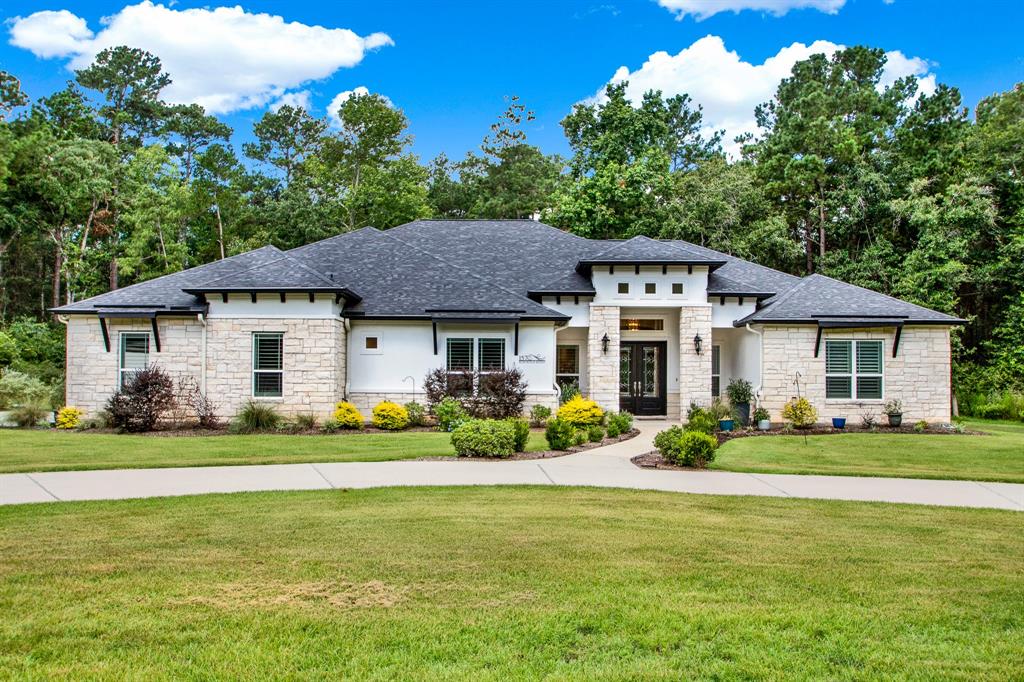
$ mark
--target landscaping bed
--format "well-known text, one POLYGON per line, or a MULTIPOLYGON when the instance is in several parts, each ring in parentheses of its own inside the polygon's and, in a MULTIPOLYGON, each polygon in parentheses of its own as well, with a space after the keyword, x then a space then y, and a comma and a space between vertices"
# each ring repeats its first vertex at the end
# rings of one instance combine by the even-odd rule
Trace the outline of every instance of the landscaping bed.
MULTIPOLYGON (((483 457, 435 456, 420 458, 420 461, 514 461, 548 459, 560 457, 610 445, 633 438, 639 434, 639 430, 634 428, 628 432, 613 438, 605 437, 599 442, 590 442, 577 446, 573 446, 565 450, 545 450, 518 452, 507 458, 483 457)), ((544 434, 544 429, 531 430, 531 433, 544 434)))
POLYGON ((903 434, 926 435, 986 435, 981 431, 966 429, 960 430, 948 424, 930 424, 927 429, 918 430, 912 425, 903 425, 896 427, 881 425, 870 427, 848 425, 841 429, 822 424, 818 424, 812 427, 799 429, 787 428, 781 426, 764 431, 753 428, 746 428, 727 432, 723 431, 717 431, 716 436, 721 444, 733 439, 750 437, 771 436, 836 435, 855 433, 870 434, 903 434))

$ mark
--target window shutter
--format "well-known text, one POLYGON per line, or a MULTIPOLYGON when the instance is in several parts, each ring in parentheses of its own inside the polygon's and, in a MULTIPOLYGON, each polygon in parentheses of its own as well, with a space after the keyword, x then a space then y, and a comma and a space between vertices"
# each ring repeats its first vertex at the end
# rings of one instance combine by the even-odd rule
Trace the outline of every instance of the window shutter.
POLYGON ((479 339, 479 370, 483 372, 492 371, 501 371, 505 369, 505 343, 504 339, 479 339))
POLYGON ((826 399, 850 399, 852 396, 852 384, 851 377, 847 376, 826 376, 826 399))
POLYGON ((857 395, 858 399, 882 399, 882 376, 857 376, 857 395))
POLYGON ((826 340, 826 374, 852 374, 852 350, 850 341, 832 341, 826 340))
POLYGON ((473 343, 472 339, 447 339, 447 369, 450 371, 472 371, 473 367, 473 343))
POLYGON ((122 348, 122 370, 140 370, 145 368, 148 362, 149 344, 149 335, 146 333, 126 333, 121 336, 122 348))
POLYGON ((861 341, 857 343, 857 374, 882 374, 882 356, 883 350, 881 341, 861 341))
POLYGON ((254 369, 259 370, 281 370, 283 366, 283 338, 281 334, 272 334, 258 333, 255 337, 255 348, 254 369))

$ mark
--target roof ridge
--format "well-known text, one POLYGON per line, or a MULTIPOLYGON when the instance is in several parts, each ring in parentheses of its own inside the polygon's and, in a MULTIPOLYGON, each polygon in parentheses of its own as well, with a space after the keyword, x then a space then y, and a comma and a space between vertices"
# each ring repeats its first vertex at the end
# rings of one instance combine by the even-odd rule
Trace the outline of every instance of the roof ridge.
POLYGON ((352 230, 332 235, 319 240, 295 247, 282 252, 287 254, 321 244, 330 241, 362 232, 369 231, 374 233, 383 234, 383 231, 373 226, 368 225, 352 230))
POLYGON ((381 234, 391 239, 408 247, 416 250, 437 261, 462 272, 494 288, 502 291, 522 300, 532 306, 538 306, 549 310, 557 315, 557 311, 552 310, 530 299, 526 296, 504 287, 469 270, 463 268, 431 253, 417 246, 390 234, 386 231, 382 231, 381 234))

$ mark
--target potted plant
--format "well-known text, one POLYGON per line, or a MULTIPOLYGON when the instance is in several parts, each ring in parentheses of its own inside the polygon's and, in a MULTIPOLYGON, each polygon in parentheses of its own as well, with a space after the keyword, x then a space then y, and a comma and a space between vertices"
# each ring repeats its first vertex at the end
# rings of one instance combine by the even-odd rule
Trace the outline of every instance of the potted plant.
POLYGON ((751 383, 743 379, 737 378, 729 382, 726 390, 733 412, 742 427, 749 423, 750 415, 750 402, 753 397, 753 392, 751 383))
POLYGON ((734 420, 730 418, 726 418, 724 419, 720 419, 718 423, 719 425, 719 430, 725 432, 731 432, 734 427, 734 420))
POLYGON ((766 408, 758 406, 754 411, 752 417, 756 424, 758 429, 762 431, 767 431, 771 429, 770 414, 766 408))
POLYGON ((832 417, 832 424, 833 428, 840 429, 845 429, 847 419, 844 417, 832 417))
POLYGON ((887 415, 889 426, 896 427, 900 426, 902 422, 902 402, 898 399, 893 399, 886 402, 883 408, 883 413, 887 415))

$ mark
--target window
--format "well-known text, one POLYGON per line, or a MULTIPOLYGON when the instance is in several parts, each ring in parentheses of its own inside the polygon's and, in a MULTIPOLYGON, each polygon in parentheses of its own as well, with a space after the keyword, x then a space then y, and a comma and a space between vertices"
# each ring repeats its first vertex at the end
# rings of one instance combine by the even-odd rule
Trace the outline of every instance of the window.
POLYGON ((505 370, 505 340, 494 338, 482 338, 478 340, 478 353, 479 371, 482 373, 500 371, 505 370))
POLYGON ((825 356, 826 372, 826 399, 882 400, 883 395, 883 342, 879 340, 858 341, 838 340, 826 340, 825 356))
POLYGON ((378 334, 370 334, 362 337, 361 342, 361 346, 358 347, 358 352, 362 355, 382 355, 382 337, 378 334))
POLYGON ((619 282, 617 286, 617 293, 621 295, 629 295, 629 282, 619 282))
POLYGON ((720 397, 721 393, 720 388, 721 360, 720 356, 721 354, 719 345, 713 345, 711 349, 711 362, 712 366, 711 375, 711 384, 712 382, 711 392, 713 397, 720 397))
POLYGON ((672 285, 672 295, 683 295, 684 291, 683 283, 679 282, 673 282, 672 285))
POLYGON ((253 336, 253 397, 281 397, 283 393, 283 332, 255 332, 253 336))
POLYGON ((656 294, 657 291, 657 287, 656 283, 649 282, 645 284, 645 294, 650 295, 656 294))
POLYGON ((620 330, 629 331, 664 331, 664 319, 648 319, 626 318, 620 318, 620 330))
POLYGON ((449 338, 446 342, 446 366, 448 374, 448 381, 450 389, 457 395, 470 395, 473 391, 473 377, 470 373, 474 367, 474 340, 470 338, 449 338))
POLYGON ((366 336, 365 339, 365 349, 370 350, 376 350, 379 346, 379 342, 378 337, 372 336, 366 336))
POLYGON ((119 385, 123 386, 134 374, 148 365, 148 359, 150 340, 150 334, 146 332, 121 332, 120 337, 119 366, 119 385))
POLYGON ((561 387, 572 385, 579 385, 580 374, 579 355, 579 346, 573 345, 558 345, 556 349, 556 383, 561 387))

